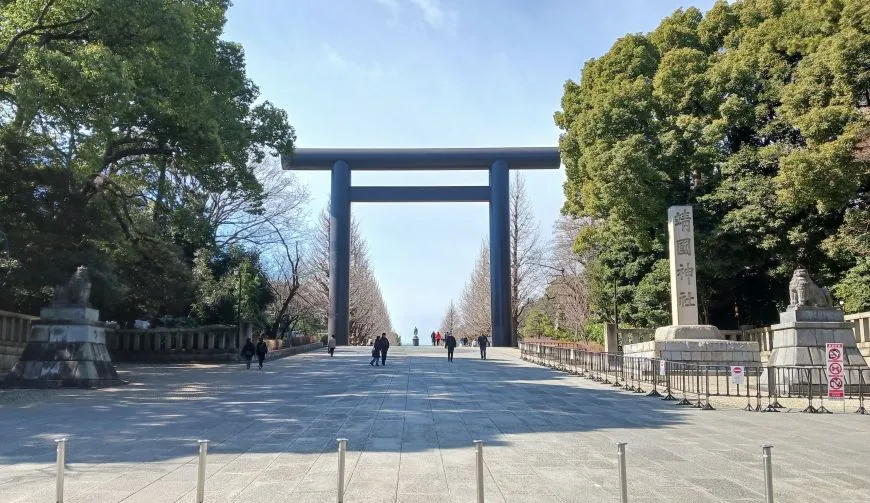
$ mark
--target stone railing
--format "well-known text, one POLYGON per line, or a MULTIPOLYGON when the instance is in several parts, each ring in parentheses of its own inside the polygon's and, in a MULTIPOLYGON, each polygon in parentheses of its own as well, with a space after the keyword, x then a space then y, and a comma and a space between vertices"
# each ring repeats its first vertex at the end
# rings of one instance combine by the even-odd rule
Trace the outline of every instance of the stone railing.
POLYGON ((860 313, 846 315, 844 320, 852 323, 855 337, 859 349, 865 358, 870 358, 870 312, 866 312, 860 313))
POLYGON ((760 350, 762 362, 766 362, 771 350, 773 346, 773 330, 768 326, 741 330, 721 330, 720 333, 724 336, 726 340, 757 342, 760 350))
POLYGON ((31 328, 31 324, 34 320, 38 320, 38 317, 4 311, 0 310, 0 372, 5 372, 11 369, 16 362, 23 351, 29 336, 31 328))
POLYGON ((107 330, 107 346, 114 361, 125 362, 192 361, 235 361, 240 357, 240 337, 236 326, 216 325, 189 328, 125 329, 107 330))

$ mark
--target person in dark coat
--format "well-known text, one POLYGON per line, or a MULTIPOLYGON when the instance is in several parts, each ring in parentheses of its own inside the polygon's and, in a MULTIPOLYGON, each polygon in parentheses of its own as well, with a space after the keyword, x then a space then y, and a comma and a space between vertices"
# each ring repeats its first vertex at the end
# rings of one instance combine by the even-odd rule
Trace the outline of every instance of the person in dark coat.
POLYGON ((484 335, 480 335, 477 340, 480 351, 481 359, 486 359, 486 350, 489 343, 489 339, 484 335))
POLYGON ((247 340, 241 351, 241 355, 246 361, 246 368, 250 369, 253 357, 256 351, 253 343, 251 338, 247 338, 247 340))
POLYGON ((448 361, 452 363, 453 359, 454 351, 457 345, 457 341, 451 332, 447 332, 447 334, 444 340, 445 346, 447 349, 448 357, 448 361))
POLYGON ((385 367, 386 356, 387 358, 387 352, 389 348, 390 344, 388 339, 385 333, 382 333, 381 338, 380 354, 381 358, 381 365, 385 367))
POLYGON ((370 365, 375 366, 379 366, 378 359, 380 355, 381 342, 381 338, 379 335, 375 340, 373 346, 371 356, 372 354, 372 360, 370 361, 370 365))
POLYGON ((268 351, 268 347, 265 342, 263 337, 260 337, 256 347, 256 354, 258 359, 259 369, 263 369, 263 363, 266 357, 268 351))

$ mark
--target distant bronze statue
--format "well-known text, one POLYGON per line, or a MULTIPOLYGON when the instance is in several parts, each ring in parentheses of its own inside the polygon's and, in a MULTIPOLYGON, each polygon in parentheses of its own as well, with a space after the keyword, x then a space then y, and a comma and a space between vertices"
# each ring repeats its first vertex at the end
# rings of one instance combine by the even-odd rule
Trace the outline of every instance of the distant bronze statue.
POLYGON ((789 307, 805 306, 822 307, 832 307, 832 300, 830 294, 826 288, 817 286, 810 278, 806 269, 798 268, 795 271, 789 285, 790 302, 789 307))
POLYGON ((79 266, 76 271, 70 279, 65 285, 58 285, 55 290, 54 298, 52 304, 57 305, 85 307, 89 306, 91 287, 87 266, 79 266))

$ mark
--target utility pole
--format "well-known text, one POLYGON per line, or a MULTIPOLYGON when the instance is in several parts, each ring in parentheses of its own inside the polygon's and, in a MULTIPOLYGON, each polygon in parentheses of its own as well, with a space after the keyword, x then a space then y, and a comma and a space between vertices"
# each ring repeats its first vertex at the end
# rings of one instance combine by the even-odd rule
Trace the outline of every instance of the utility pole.
POLYGON ((613 296, 614 304, 614 320, 617 342, 617 348, 621 348, 621 342, 618 331, 619 327, 618 299, 618 283, 616 278, 614 278, 614 298, 613 296))
POLYGON ((237 310, 237 332, 240 337, 242 332, 241 321, 241 310, 242 296, 243 280, 244 274, 243 274, 245 262, 243 261, 239 269, 239 285, 238 289, 237 310))

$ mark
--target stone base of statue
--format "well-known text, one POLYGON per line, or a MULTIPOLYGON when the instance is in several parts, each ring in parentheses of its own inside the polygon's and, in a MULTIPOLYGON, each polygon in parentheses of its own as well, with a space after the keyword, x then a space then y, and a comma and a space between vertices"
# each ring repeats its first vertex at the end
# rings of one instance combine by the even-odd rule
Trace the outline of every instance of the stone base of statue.
POLYGON ((790 307, 784 312, 780 313, 780 323, 770 326, 773 333, 772 349, 768 362, 768 368, 776 368, 767 378, 776 380, 768 384, 777 386, 779 393, 795 392, 797 387, 820 386, 816 392, 823 392, 827 385, 825 370, 827 362, 826 343, 842 343, 844 351, 843 362, 847 387, 856 386, 863 376, 863 385, 870 384, 870 368, 858 349, 851 323, 844 321, 844 313, 835 307, 816 307, 799 305, 790 307))
POLYGON ((26 346, 18 361, 2 382, 2 388, 59 388, 64 387, 97 388, 125 384, 119 378, 106 346, 105 326, 98 320, 98 311, 87 307, 56 305, 42 309, 40 320, 32 323, 31 334, 26 346))
POLYGON ((627 345, 623 347, 623 355, 630 356, 662 359, 675 362, 705 365, 733 365, 760 366, 760 353, 758 343, 753 341, 726 341, 715 326, 703 325, 671 325, 656 329, 655 340, 651 341, 627 345))

